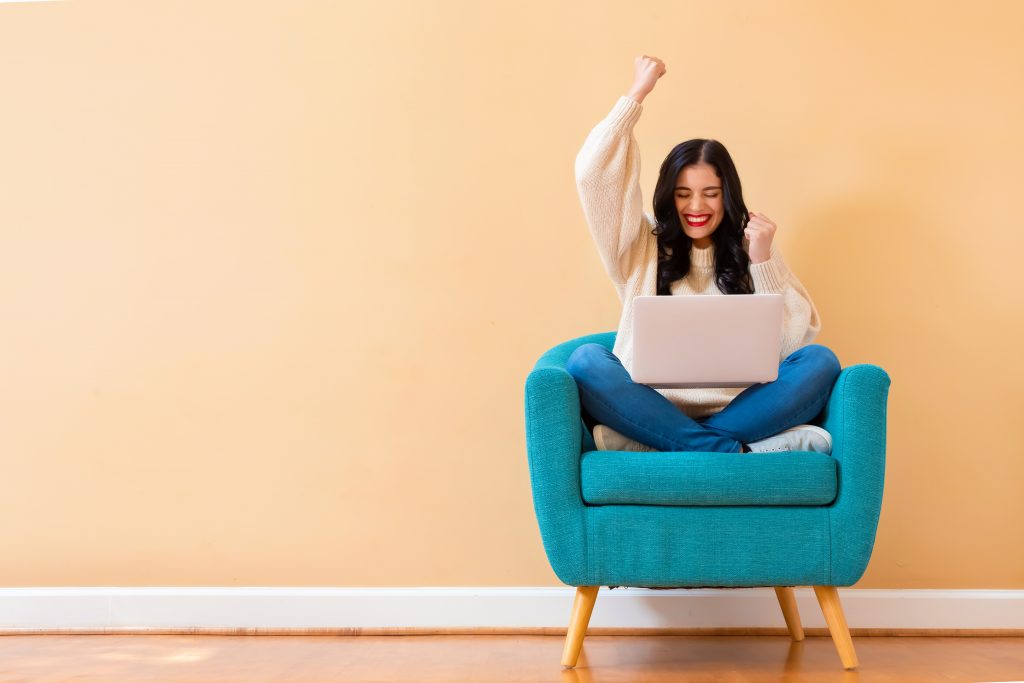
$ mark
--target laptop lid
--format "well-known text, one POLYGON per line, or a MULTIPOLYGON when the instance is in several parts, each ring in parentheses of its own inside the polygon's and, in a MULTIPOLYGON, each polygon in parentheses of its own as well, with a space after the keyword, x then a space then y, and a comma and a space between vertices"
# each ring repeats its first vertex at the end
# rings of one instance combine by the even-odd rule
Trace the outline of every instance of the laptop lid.
POLYGON ((782 294, 751 294, 747 295, 708 295, 640 296, 634 298, 632 380, 658 388, 742 387, 777 380, 781 343, 783 305, 782 294))

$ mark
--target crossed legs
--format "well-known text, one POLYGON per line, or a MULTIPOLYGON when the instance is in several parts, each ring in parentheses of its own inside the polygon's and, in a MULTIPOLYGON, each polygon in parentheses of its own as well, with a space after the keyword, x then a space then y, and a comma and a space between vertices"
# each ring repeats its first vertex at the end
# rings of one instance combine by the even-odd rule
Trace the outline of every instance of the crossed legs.
POLYGON ((566 369, 576 379, 583 409, 592 422, 603 424, 628 437, 662 451, 719 452, 740 452, 743 445, 762 439, 811 420, 822 412, 841 369, 840 363, 833 352, 825 346, 814 344, 797 349, 781 362, 777 379, 772 382, 752 385, 735 397, 722 411, 706 418, 694 419, 686 415, 655 389, 633 381, 619 359, 603 345, 589 342, 577 348, 567 360, 566 369))

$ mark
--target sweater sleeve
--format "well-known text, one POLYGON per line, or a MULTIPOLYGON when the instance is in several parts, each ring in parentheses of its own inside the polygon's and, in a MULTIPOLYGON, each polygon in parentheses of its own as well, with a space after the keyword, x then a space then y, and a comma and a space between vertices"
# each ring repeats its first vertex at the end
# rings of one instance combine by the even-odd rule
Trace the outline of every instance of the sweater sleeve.
POLYGON ((642 110, 642 105, 624 94, 618 100, 608 115, 593 128, 585 140, 575 159, 575 179, 584 214, 605 269, 616 284, 625 283, 643 251, 643 239, 651 227, 642 210, 642 195, 639 183, 640 173, 639 146, 632 132, 642 110))
POLYGON ((750 271, 756 294, 779 293, 783 295, 783 325, 780 356, 780 361, 798 349, 811 343, 821 330, 821 321, 816 308, 808 292, 796 276, 788 269, 778 248, 773 241, 770 250, 770 259, 764 262, 750 265, 750 271))

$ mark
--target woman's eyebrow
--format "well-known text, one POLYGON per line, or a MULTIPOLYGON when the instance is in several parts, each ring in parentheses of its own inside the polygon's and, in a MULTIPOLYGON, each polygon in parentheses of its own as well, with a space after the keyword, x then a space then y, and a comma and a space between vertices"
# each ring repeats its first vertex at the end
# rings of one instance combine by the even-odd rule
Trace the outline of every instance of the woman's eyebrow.
MULTIPOLYGON (((709 186, 702 189, 706 190, 719 190, 722 188, 719 186, 709 186)), ((690 190, 690 188, 685 186, 677 186, 674 190, 690 190)))

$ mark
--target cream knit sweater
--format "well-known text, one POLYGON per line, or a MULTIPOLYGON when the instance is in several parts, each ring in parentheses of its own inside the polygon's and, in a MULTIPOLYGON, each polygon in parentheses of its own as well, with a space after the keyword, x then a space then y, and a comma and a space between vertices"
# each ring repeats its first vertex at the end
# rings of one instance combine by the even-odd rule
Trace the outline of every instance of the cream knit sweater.
MULTIPOLYGON (((605 268, 612 280, 623 306, 613 351, 630 373, 632 365, 633 298, 637 296, 657 294, 657 238, 651 233, 656 224, 652 213, 644 212, 640 185, 640 159, 638 143, 632 133, 643 106, 628 96, 621 96, 607 116, 595 126, 586 139, 575 160, 575 178, 585 216, 605 268)), ((781 293, 785 299, 780 361, 797 349, 812 342, 820 330, 821 322, 811 298, 799 280, 790 272, 773 241, 769 261, 749 266, 755 293, 781 293)), ((655 389, 691 417, 705 417, 721 411, 744 388, 709 388, 705 389, 655 389)), ((722 295, 714 280, 714 245, 705 249, 691 248, 691 269, 685 277, 673 283, 670 289, 673 295, 722 295)))

